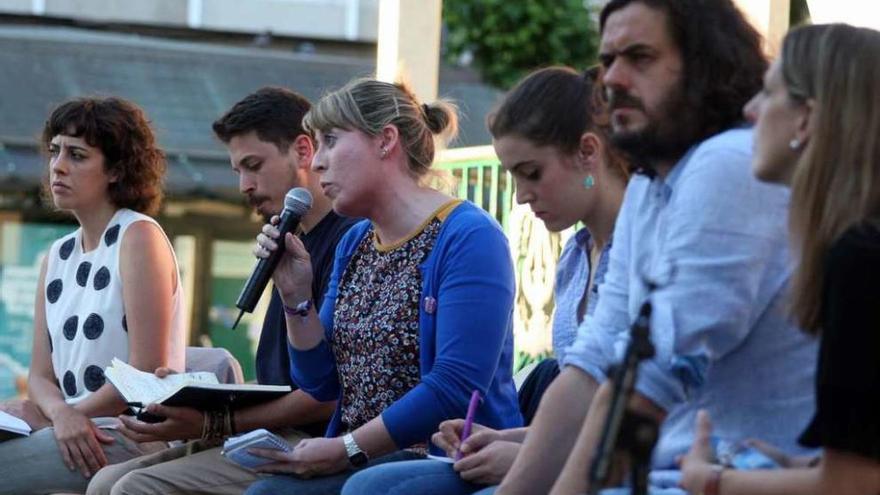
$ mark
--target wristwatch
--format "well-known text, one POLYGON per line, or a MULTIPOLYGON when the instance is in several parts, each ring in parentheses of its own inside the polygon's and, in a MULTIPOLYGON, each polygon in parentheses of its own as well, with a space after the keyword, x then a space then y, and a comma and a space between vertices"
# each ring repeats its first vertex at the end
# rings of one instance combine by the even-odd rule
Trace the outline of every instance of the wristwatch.
POLYGON ((369 459, 367 455, 356 443, 352 434, 350 433, 343 436, 343 440, 349 462, 354 467, 360 467, 366 464, 369 459))

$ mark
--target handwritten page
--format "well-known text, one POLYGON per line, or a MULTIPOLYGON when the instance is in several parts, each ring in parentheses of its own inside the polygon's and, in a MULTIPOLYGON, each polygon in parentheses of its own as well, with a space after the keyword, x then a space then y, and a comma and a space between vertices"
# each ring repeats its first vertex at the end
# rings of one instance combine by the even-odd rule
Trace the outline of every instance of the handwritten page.
POLYGON ((159 378, 152 373, 141 371, 115 357, 105 371, 105 375, 127 401, 132 402, 151 403, 173 391, 188 385, 199 384, 219 384, 215 374, 208 372, 201 372, 174 374, 169 375, 164 378, 159 378))

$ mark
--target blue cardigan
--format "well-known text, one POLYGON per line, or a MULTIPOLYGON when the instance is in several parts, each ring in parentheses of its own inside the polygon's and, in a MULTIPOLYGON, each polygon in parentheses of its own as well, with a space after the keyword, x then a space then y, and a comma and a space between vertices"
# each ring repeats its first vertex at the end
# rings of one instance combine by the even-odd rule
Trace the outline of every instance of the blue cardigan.
MULTIPOLYGON (((521 426, 522 422, 512 377, 513 340, 512 321, 515 281, 507 240, 497 223, 487 213, 468 202, 463 202, 454 209, 443 223, 432 250, 420 266, 422 274, 422 295, 420 307, 420 383, 382 412, 385 426, 399 449, 427 441, 443 420, 465 417, 472 390, 478 389, 484 399, 475 415, 478 423, 499 429, 521 426)), ((292 378, 301 389, 322 402, 342 398, 335 359, 329 343, 334 329, 334 314, 339 282, 359 243, 370 230, 370 223, 365 219, 351 228, 337 246, 334 267, 320 313, 326 339, 314 348, 302 352, 289 346, 292 378)), ((327 431, 327 437, 340 435, 340 400, 327 431)))

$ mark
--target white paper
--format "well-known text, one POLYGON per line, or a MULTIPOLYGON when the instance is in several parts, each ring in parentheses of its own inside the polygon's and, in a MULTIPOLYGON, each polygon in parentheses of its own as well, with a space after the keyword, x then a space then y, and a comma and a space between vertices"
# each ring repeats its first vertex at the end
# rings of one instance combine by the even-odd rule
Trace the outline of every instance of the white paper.
POLYGON ((199 383, 208 384, 219 384, 215 374, 208 372, 201 372, 174 374, 169 375, 164 378, 158 378, 152 373, 141 371, 116 358, 115 357, 105 371, 105 375, 127 401, 132 402, 140 402, 145 405, 153 402, 169 393, 186 385, 199 383))
POLYGON ((30 426, 23 420, 17 417, 2 411, 0 411, 0 429, 26 436, 30 434, 31 430, 30 426))
POLYGON ((445 456, 438 456, 429 454, 428 456, 427 454, 427 459, 435 460, 438 461, 450 464, 454 464, 455 460, 452 458, 445 456))

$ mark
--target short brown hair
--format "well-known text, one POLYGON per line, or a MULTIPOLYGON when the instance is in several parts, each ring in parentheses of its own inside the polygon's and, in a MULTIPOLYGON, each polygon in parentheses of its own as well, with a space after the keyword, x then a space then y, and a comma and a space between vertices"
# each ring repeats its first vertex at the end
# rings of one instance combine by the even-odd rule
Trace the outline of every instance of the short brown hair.
POLYGON ((213 123, 212 128, 216 136, 227 145, 232 138, 252 132, 256 132, 258 138, 262 141, 273 143, 280 151, 285 152, 299 135, 309 135, 302 126, 303 117, 311 107, 309 101, 302 95, 286 88, 266 86, 248 95, 238 102, 222 116, 213 123))
POLYGON ((108 185, 108 194, 112 203, 119 208, 127 208, 149 215, 154 215, 158 212, 163 196, 162 188, 166 165, 164 152, 158 147, 153 130, 143 110, 132 102, 116 97, 80 97, 65 102, 54 109, 45 123, 42 134, 43 149, 47 148, 54 137, 60 135, 82 138, 90 146, 101 149, 105 159, 104 166, 106 173, 116 175, 116 181, 108 185))

